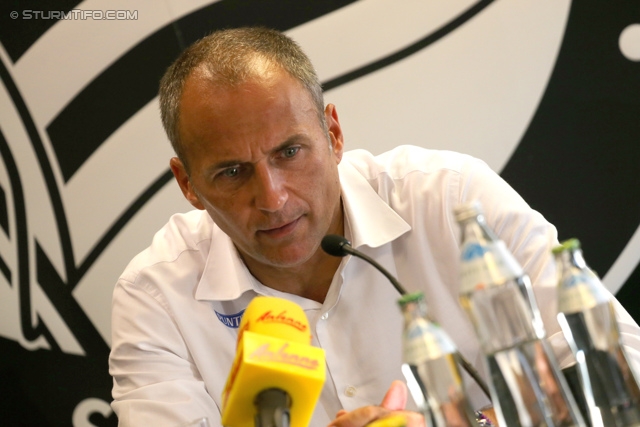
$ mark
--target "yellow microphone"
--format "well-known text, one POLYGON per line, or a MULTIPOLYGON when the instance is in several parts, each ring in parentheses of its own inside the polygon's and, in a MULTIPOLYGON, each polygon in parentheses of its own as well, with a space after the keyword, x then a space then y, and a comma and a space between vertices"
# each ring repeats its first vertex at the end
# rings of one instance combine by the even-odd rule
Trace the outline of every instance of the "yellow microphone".
POLYGON ((244 313, 239 328, 236 355, 222 395, 222 424, 227 427, 307 427, 322 389, 325 379, 325 361, 324 350, 311 346, 311 335, 308 320, 301 307, 291 301, 274 297, 258 296, 251 301, 244 313))

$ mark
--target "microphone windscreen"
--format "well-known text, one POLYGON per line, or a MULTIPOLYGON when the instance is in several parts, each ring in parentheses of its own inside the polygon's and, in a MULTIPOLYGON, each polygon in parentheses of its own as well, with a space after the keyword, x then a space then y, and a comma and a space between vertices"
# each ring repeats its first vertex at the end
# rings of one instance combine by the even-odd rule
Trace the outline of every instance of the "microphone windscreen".
POLYGON ((338 257, 344 257, 349 253, 344 250, 345 244, 350 246, 350 242, 342 236, 330 234, 324 237, 321 242, 321 247, 327 254, 338 257))
POLYGON ((222 424, 227 427, 254 427, 255 399, 264 390, 275 389, 284 391, 291 398, 290 419, 290 427, 307 427, 311 418, 325 380, 325 361, 324 350, 310 345, 311 337, 309 323, 301 307, 290 301, 274 297, 255 297, 248 306, 241 321, 236 354, 222 397, 222 424))
POLYGON ((251 331, 263 335, 279 338, 287 341, 305 344, 311 344, 311 335, 310 328, 307 317, 301 307, 293 302, 278 297, 257 296, 250 303, 244 313, 239 328, 238 344, 241 342, 243 331, 251 331))

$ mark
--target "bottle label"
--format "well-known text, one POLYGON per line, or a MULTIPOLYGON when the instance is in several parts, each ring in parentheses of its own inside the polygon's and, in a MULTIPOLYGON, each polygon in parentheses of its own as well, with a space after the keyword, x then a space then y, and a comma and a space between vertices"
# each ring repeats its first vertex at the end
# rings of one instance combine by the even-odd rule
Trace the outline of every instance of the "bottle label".
POLYGON ((524 274, 522 269, 508 249, 503 241, 497 241, 484 244, 476 242, 471 242, 464 245, 462 249, 461 262, 461 293, 467 293, 476 290, 480 290, 492 286, 498 286, 513 278, 518 277, 524 274))
POLYGON ((558 294, 558 311, 567 314, 574 313, 590 309, 600 304, 608 302, 611 298, 609 293, 608 293, 595 274, 589 271, 581 271, 562 279, 558 294))
POLYGON ((456 347, 444 331, 437 325, 425 320, 421 320, 412 323, 406 331, 404 341, 404 358, 406 363, 415 364, 430 360, 438 359, 444 355, 456 352, 456 347))

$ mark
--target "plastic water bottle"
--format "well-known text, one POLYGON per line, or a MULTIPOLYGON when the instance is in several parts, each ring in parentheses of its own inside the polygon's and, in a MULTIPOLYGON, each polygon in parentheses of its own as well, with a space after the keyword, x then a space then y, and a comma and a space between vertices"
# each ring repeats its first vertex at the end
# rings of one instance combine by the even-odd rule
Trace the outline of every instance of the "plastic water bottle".
POLYGON ((479 203, 472 203, 456 207, 455 216, 462 229, 460 302, 473 324, 484 356, 485 366, 490 377, 490 388, 499 425, 511 427, 528 426, 585 426, 584 421, 554 356, 545 339, 545 331, 529 279, 506 246, 487 225, 479 203))
POLYGON ((552 250, 556 259, 558 271, 558 321, 579 365, 578 371, 581 382, 588 413, 593 426, 619 427, 640 426, 640 390, 636 376, 631 367, 620 341, 620 335, 613 305, 613 298, 593 271, 586 265, 578 239, 570 239, 552 250))
POLYGON ((403 342, 403 355, 404 363, 402 368, 410 393, 425 416, 426 425, 437 427, 466 427, 477 426, 474 413, 466 396, 457 361, 457 348, 443 329, 435 322, 428 318, 423 294, 419 292, 405 295, 398 301, 404 317, 403 342))

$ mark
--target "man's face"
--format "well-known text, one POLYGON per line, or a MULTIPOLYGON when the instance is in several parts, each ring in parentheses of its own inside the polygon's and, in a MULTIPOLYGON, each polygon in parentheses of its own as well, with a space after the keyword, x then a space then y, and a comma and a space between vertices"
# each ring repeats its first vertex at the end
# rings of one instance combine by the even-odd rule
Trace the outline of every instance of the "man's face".
POLYGON ((213 86, 206 78, 205 71, 198 70, 187 80, 181 102, 180 131, 190 177, 177 157, 171 160, 171 167, 187 199, 197 208, 206 210, 215 222, 233 241, 245 260, 276 267, 299 267, 319 250, 319 244, 325 233, 342 233, 342 213, 340 201, 340 189, 337 166, 341 159, 343 146, 342 135, 335 108, 330 104, 325 111, 331 143, 319 122, 317 111, 311 97, 298 81, 279 69, 265 68, 259 76, 233 87, 213 86))

